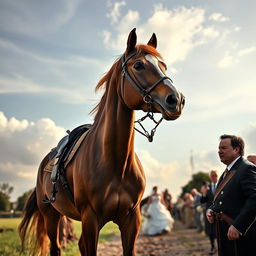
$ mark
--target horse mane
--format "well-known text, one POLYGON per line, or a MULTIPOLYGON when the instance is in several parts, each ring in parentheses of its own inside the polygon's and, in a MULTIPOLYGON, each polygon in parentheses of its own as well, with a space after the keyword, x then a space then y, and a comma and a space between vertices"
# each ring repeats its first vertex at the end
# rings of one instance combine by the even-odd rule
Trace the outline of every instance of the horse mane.
MULTIPOLYGON (((91 110, 90 114, 95 114, 94 121, 98 120, 100 115, 102 112, 105 106, 107 95, 108 90, 111 79, 114 73, 119 74, 117 73, 121 74, 121 57, 119 57, 114 63, 110 69, 100 80, 96 86, 95 91, 97 91, 103 87, 104 85, 105 87, 105 91, 101 99, 97 105, 91 110)), ((136 52, 135 57, 139 56, 143 54, 149 54, 158 58, 163 59, 160 53, 153 47, 149 45, 139 44, 138 46, 137 44, 135 48, 136 52)), ((119 76, 114 77, 117 79, 118 77, 119 76)))

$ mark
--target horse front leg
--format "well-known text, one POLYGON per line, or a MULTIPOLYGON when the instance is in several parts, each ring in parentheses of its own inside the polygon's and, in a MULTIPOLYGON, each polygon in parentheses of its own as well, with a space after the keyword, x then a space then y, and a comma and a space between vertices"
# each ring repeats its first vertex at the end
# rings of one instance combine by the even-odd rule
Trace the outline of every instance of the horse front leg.
POLYGON ((97 252, 97 247, 99 235, 99 225, 97 216, 93 210, 91 209, 86 209, 86 210, 82 215, 82 233, 79 242, 79 246, 80 252, 82 256, 96 256, 97 252))
POLYGON ((135 211, 130 212, 128 216, 125 216, 125 217, 119 228, 121 232, 122 245, 123 249, 123 256, 135 256, 135 244, 140 228, 141 220, 138 206, 135 211))

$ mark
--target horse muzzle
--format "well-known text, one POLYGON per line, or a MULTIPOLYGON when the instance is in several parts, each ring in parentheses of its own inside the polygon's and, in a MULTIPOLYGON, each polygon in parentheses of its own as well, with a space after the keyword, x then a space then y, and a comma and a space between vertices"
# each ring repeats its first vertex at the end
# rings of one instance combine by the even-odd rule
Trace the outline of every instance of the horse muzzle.
POLYGON ((158 112, 161 112, 164 119, 167 120, 175 120, 180 117, 180 116, 185 105, 185 98, 183 94, 179 92, 175 94, 174 93, 167 95, 164 100, 155 99, 155 100, 160 108, 160 111, 158 112))

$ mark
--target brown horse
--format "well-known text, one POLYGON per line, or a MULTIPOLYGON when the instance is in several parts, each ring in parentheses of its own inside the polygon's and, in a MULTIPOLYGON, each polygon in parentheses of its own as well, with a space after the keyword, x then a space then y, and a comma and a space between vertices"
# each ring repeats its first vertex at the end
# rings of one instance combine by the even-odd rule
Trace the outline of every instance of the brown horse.
POLYGON ((118 225, 120 229, 123 249, 123 255, 128 256, 135 255, 135 242, 140 226, 140 211, 139 207, 145 185, 145 178, 143 168, 134 150, 134 110, 140 110, 161 113, 165 120, 175 120, 180 116, 184 105, 184 97, 173 85, 171 79, 165 76, 166 66, 156 48, 157 40, 154 33, 147 45, 136 45, 137 39, 135 28, 129 34, 126 51, 113 65, 103 78, 99 82, 96 89, 105 86, 105 91, 98 105, 94 110, 96 114, 93 124, 71 163, 66 168, 67 180, 74 197, 74 202, 69 199, 67 191, 57 182, 57 192, 56 200, 50 204, 43 203, 44 198, 51 198, 52 186, 49 172, 45 172, 44 168, 48 161, 48 155, 43 159, 39 168, 36 188, 27 201, 24 211, 24 216, 19 228, 22 244, 24 246, 25 241, 31 232, 35 234, 35 250, 34 255, 46 255, 50 239, 50 255, 61 255, 58 233, 58 227, 60 220, 63 215, 82 222, 82 232, 79 242, 79 247, 81 255, 93 256, 97 254, 97 247, 99 231, 107 222, 112 221, 118 225))

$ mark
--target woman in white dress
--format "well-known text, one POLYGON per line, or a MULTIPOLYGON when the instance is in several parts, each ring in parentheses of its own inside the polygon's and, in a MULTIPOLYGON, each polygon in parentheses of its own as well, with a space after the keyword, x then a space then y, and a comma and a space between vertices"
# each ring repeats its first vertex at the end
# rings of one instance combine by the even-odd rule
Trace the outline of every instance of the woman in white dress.
POLYGON ((142 233, 146 235, 157 235, 167 233, 171 231, 173 226, 174 221, 170 214, 170 212, 168 211, 163 203, 162 195, 158 191, 158 187, 154 185, 152 195, 149 197, 148 202, 142 209, 142 213, 144 217, 144 219, 142 225, 142 233))

